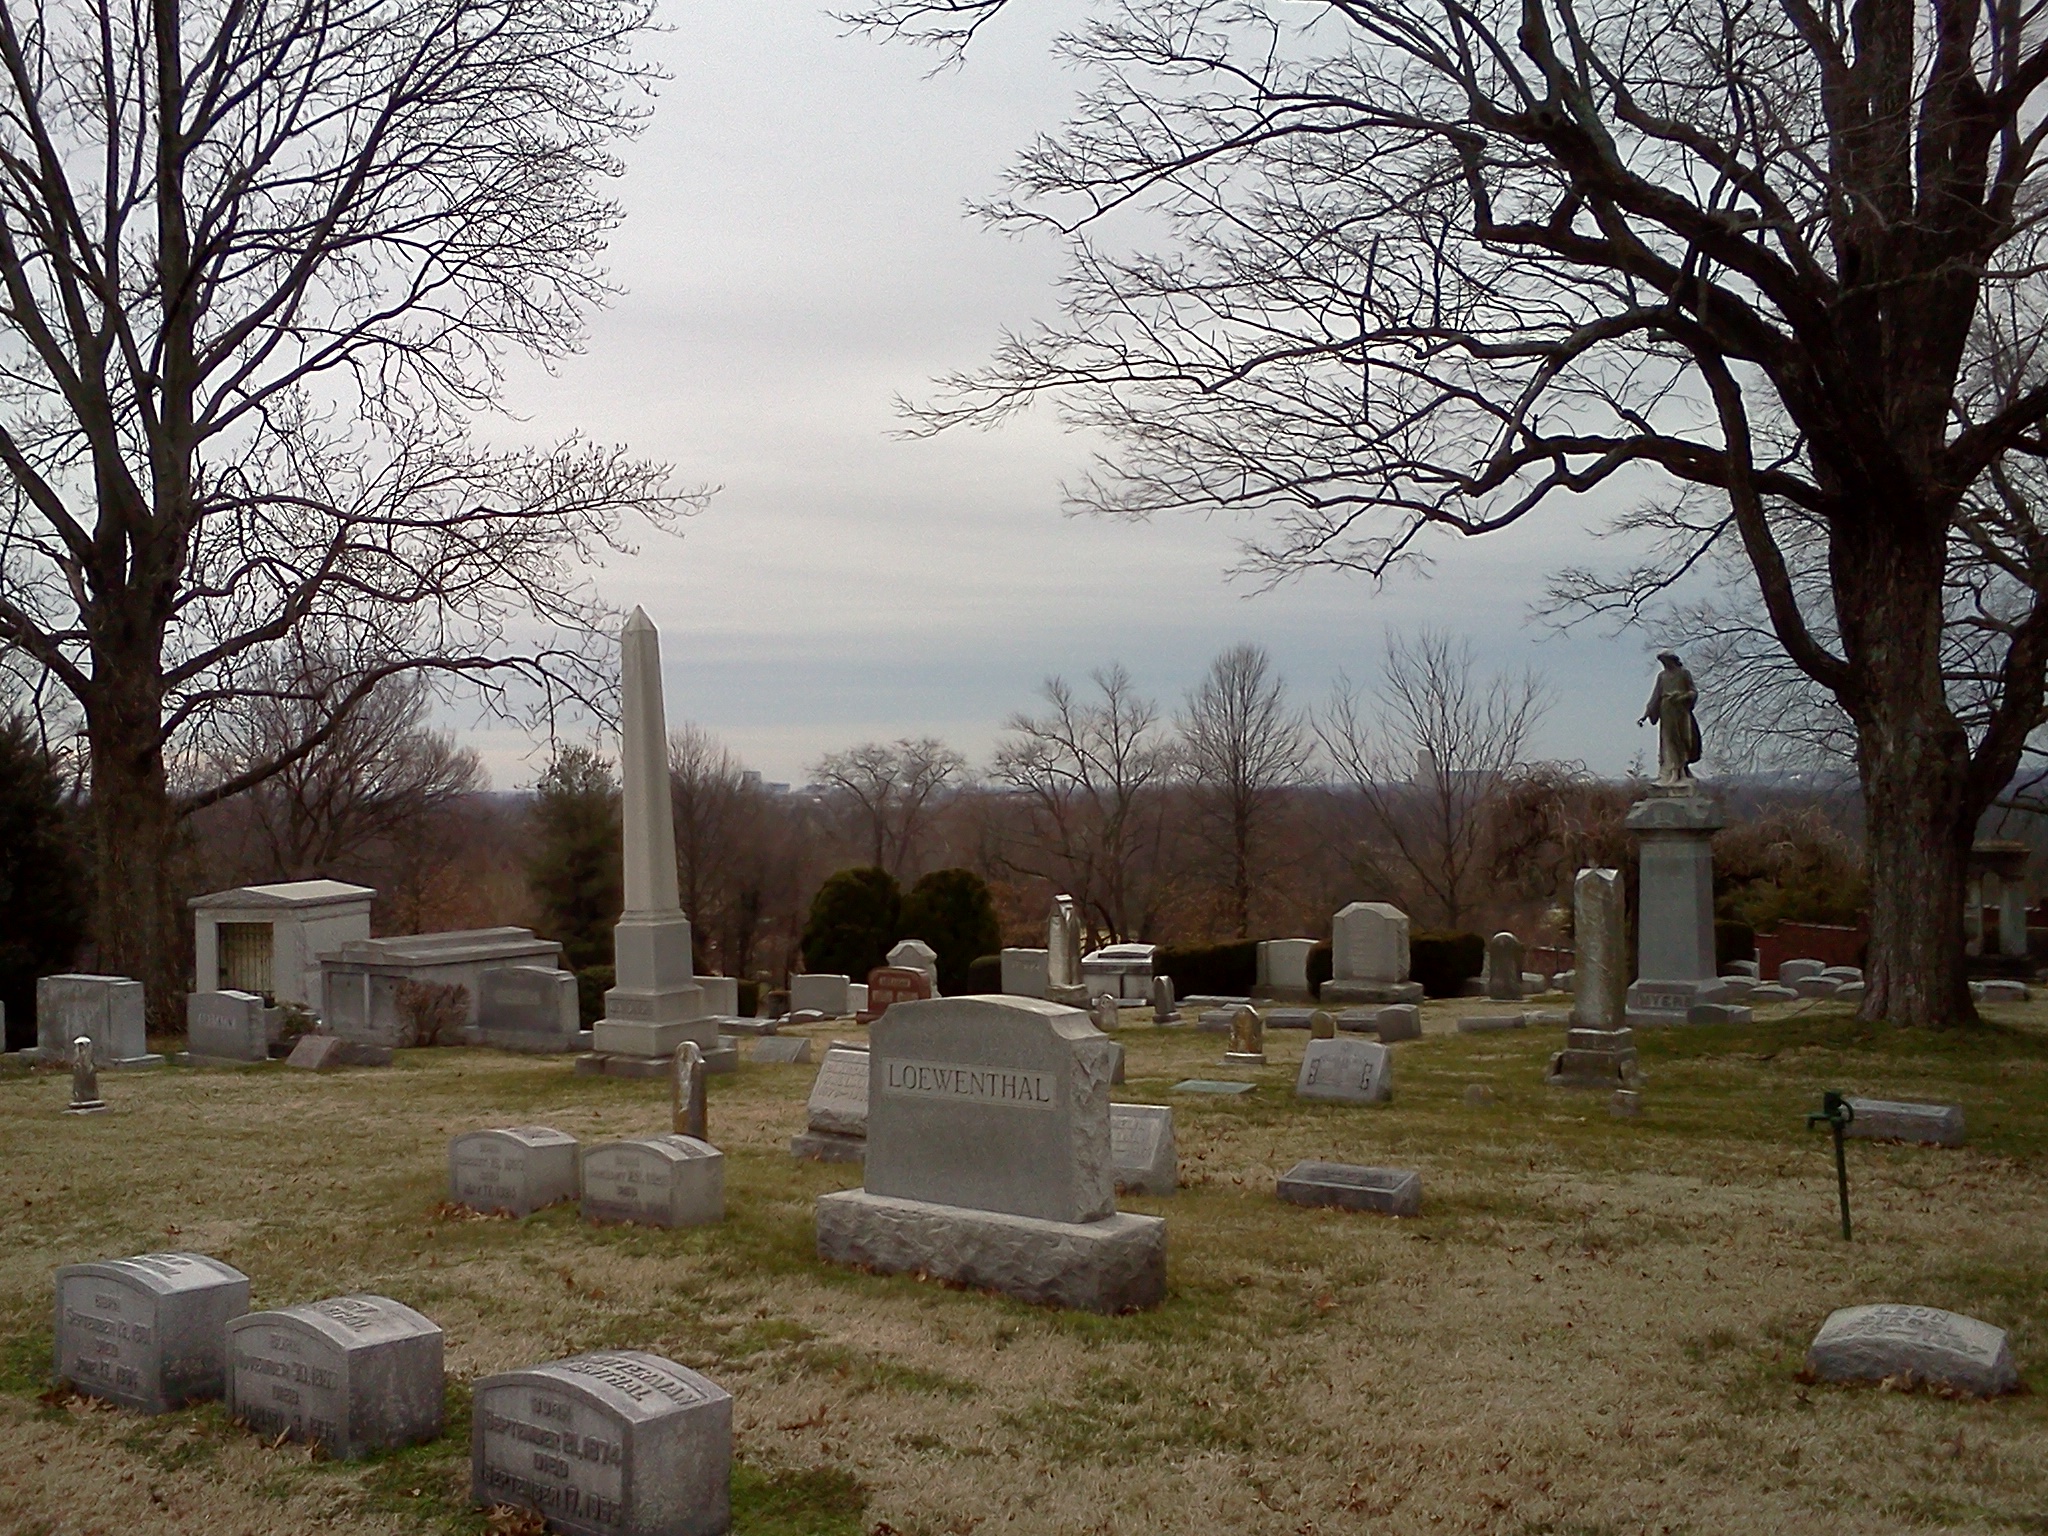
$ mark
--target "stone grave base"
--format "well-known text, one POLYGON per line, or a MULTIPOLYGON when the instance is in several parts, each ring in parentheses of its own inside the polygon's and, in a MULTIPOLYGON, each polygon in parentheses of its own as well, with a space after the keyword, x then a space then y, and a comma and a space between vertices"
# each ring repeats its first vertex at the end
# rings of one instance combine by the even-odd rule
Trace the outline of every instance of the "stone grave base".
POLYGON ((1745 1024, 1751 1022, 1750 1008, 1731 1002, 1729 989, 1716 977, 1699 980, 1677 981, 1638 980, 1630 985, 1626 994, 1625 1023, 1629 1028, 1721 1023, 1745 1024))
POLYGON ((1547 1086, 1612 1090, 1638 1086, 1642 1080, 1631 1029, 1612 1031, 1575 1028, 1568 1030, 1565 1049, 1552 1056, 1545 1078, 1547 1086))
POLYGON ((790 1145, 791 1155, 799 1159, 826 1162, 864 1163, 866 1148, 865 1137, 818 1131, 807 1131, 792 1138, 790 1145))
MULTIPOLYGON (((636 1079, 665 1078, 672 1070, 673 1057, 648 1057, 592 1051, 575 1057, 574 1070, 577 1075, 603 1075, 636 1079)), ((704 1052, 706 1071, 713 1073, 731 1073, 738 1071, 739 1057, 737 1042, 730 1037, 721 1036, 718 1048, 704 1052)))
POLYGON ((268 1055, 261 1060, 219 1056, 189 1052, 178 1052, 171 1059, 178 1066, 198 1068, 244 1068, 262 1065, 269 1060, 268 1055))
POLYGON ((1166 1228, 1162 1219, 1121 1212, 1089 1223, 1067 1223, 874 1195, 857 1190, 824 1195, 816 1203, 816 1237, 819 1259, 889 1273, 910 1272, 1008 1295, 1027 1302, 1111 1314, 1157 1306, 1165 1294, 1166 1228))
POLYGON ((1420 982, 1399 982, 1350 979, 1333 979, 1322 983, 1320 1000, 1326 1005, 1379 1004, 1421 1004, 1424 999, 1424 988, 1420 982))
POLYGON ((718 1016, 716 1022, 721 1033, 736 1036, 748 1036, 763 1037, 777 1034, 782 1021, 777 1019, 718 1016))

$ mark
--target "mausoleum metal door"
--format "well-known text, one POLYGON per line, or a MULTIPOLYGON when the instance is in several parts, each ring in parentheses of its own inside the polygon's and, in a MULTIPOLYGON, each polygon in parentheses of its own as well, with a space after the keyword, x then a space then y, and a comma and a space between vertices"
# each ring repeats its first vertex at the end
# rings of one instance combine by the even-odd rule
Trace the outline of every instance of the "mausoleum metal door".
POLYGON ((272 998, 273 928, 269 923, 222 923, 218 925, 219 988, 261 995, 269 1002, 272 998))

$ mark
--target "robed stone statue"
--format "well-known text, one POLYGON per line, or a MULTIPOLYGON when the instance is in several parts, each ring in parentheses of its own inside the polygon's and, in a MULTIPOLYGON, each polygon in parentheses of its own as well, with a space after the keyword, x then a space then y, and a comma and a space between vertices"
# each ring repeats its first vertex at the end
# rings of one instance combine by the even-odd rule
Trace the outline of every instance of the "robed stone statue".
POLYGON ((1641 722, 1655 724, 1659 730, 1659 770, 1656 784, 1667 787, 1683 787, 1694 783, 1691 767, 1702 755, 1701 735, 1693 712, 1698 693, 1692 677, 1676 654, 1667 651, 1657 656, 1662 665, 1641 722))

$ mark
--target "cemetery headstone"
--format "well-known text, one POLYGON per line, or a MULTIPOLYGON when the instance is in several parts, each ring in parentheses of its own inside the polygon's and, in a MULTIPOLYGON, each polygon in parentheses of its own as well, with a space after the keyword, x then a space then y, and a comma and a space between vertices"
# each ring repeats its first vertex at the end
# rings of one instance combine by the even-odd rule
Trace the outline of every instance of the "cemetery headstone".
POLYGON ((1635 1027, 1710 1021, 1692 1016, 1695 1005, 1722 1002, 1715 948, 1712 837, 1726 822, 1717 802, 1690 784, 1683 787, 1659 785, 1634 805, 1625 819, 1627 828, 1636 835, 1639 851, 1637 977, 1626 991, 1624 1020, 1618 1020, 1635 1027))
POLYGON ((1107 1033, 1114 1032, 1120 1028, 1120 1013, 1116 998, 1109 994, 1102 994, 1095 999, 1091 1009, 1091 1021, 1097 1029, 1107 1033))
POLYGON ((2016 1391, 2020 1380, 2004 1330, 1965 1315, 1936 1308, 1893 1304, 1875 1304, 1839 1309, 1830 1314, 1813 1341, 1806 1356, 1806 1370, 1821 1381, 1847 1382, 1868 1381, 1937 1386, 1982 1397, 2016 1391))
POLYGON ((1980 1000, 1989 1003, 2023 1003, 2029 1000, 2030 992, 2026 983, 2015 980, 1994 978, 1978 983, 1980 1000))
POLYGON ((1256 996, 1275 998, 1309 998, 1313 996, 1308 979, 1309 958, 1315 947, 1315 941, 1306 937, 1261 941, 1256 948, 1256 996))
POLYGON ((1549 1086, 1611 1090, 1633 1085, 1639 1079, 1638 1058, 1632 1029, 1604 1031, 1573 1027, 1568 1029, 1565 1048, 1552 1057, 1544 1079, 1549 1086))
POLYGON ((791 1155, 808 1160, 846 1162, 858 1162, 865 1158, 869 1084, 869 1052, 835 1041, 825 1054, 808 1100, 806 1131, 791 1140, 791 1155))
POLYGON ((300 1037, 285 1061, 288 1067, 317 1071, 329 1070, 343 1064, 343 1048, 346 1042, 334 1036, 308 1034, 300 1037))
POLYGON ((1336 1035, 1336 1023, 1334 1015, 1324 1010, 1317 1010, 1312 1013, 1308 1026, 1311 1038, 1318 1040, 1333 1040, 1336 1035))
POLYGON ((1044 949, 1020 948, 1012 947, 1001 950, 1001 989, 1004 994, 1040 998, 1046 997, 1049 985, 1049 951, 1044 949))
POLYGON ((1264 1065, 1266 1061, 1264 1049, 1264 1021, 1260 1014, 1248 1006, 1233 1010, 1230 1022, 1230 1046, 1224 1057, 1225 1063, 1235 1065, 1264 1065))
POLYGON ((266 1438, 282 1437, 315 1443, 336 1459, 345 1460, 438 1438, 444 1421, 443 1331, 419 1312, 384 1296, 357 1294, 237 1317, 227 1322, 228 1411, 266 1438))
POLYGON ((498 966, 482 971, 478 985, 477 1024, 479 1044, 492 1048, 533 1053, 568 1053, 578 1049, 580 1026, 577 981, 571 972, 537 966, 498 966))
POLYGON ((189 1402, 221 1397, 225 1390, 225 1329, 229 1320, 248 1311, 248 1277, 220 1261, 198 1253, 166 1252, 59 1267, 55 1275, 55 1377, 80 1392, 150 1414, 169 1412, 189 1402))
POLYGON ((71 1060, 72 1078, 70 1102, 65 1112, 71 1114, 85 1114, 101 1112, 107 1107, 99 1091, 93 1043, 90 1037, 80 1034, 73 1043, 71 1060))
POLYGON ((1371 1167, 1307 1160, 1297 1163, 1279 1179, 1275 1191, 1281 1200, 1299 1205, 1333 1207, 1403 1216, 1419 1214, 1421 1198, 1421 1179, 1418 1171, 1371 1167))
POLYGON ((1318 1010, 1307 1007, 1283 1006, 1260 1009, 1266 1030, 1287 1029, 1309 1030, 1318 1010))
POLYGON ((858 1018, 870 1012, 869 987, 865 982, 856 983, 850 982, 848 988, 848 1002, 849 1012, 858 1018))
MULTIPOLYGON (((847 1015, 849 978, 839 974, 815 973, 791 975, 790 980, 790 1006, 792 1014, 812 1010, 830 1019, 847 1015)), ((874 1008, 874 979, 870 976, 870 1008, 874 1008)))
POLYGON ((1332 978, 1322 985, 1322 1001, 1333 1004, 1374 1003, 1422 1003, 1423 987, 1410 980, 1409 918, 1400 909, 1386 903, 1353 902, 1340 910, 1332 919, 1332 978))
POLYGON ((602 1144, 586 1151, 582 1160, 582 1214, 586 1220, 680 1227, 716 1224, 724 1215, 724 1156, 719 1150, 694 1136, 668 1135, 602 1144))
POLYGON ((1487 944, 1484 963, 1485 996, 1496 1000, 1519 1001, 1524 994, 1522 969, 1524 946, 1513 933, 1504 931, 1493 935, 1487 944))
POLYGON ((1108 1313, 1157 1304, 1164 1291, 1164 1223, 1115 1210, 1109 1092, 1114 1046, 1075 1009, 1033 999, 963 997, 904 1004, 876 1024, 871 1040, 865 1188, 823 1196, 816 1207, 819 1258, 892 1273, 911 1271, 1044 1303, 1108 1313))
POLYGON ((1791 986, 1802 980, 1807 980, 1820 975, 1826 968, 1825 963, 1817 959, 1801 959, 1784 960, 1779 967, 1777 981, 1780 985, 1791 986))
POLYGON ((472 1497, 477 1504, 530 1510, 547 1518, 550 1528, 591 1536, 722 1536, 731 1526, 732 1397, 707 1377, 655 1355, 638 1351, 605 1351, 484 1377, 474 1387, 471 1439, 472 1497))
POLYGON ((1295 1087, 1296 1097, 1308 1100, 1352 1104, 1380 1104, 1391 1100, 1391 1054, 1384 1044, 1358 1039, 1311 1038, 1307 1043, 1295 1087))
POLYGON ((1158 975, 1152 978, 1151 1001, 1154 1023, 1163 1027, 1179 1022, 1172 978, 1167 975, 1158 975))
POLYGON ((866 982, 867 998, 866 1005, 859 1014, 860 1022, 870 1024, 897 1003, 927 999, 935 995, 934 981, 922 969, 893 965, 872 969, 866 982))
POLYGON ((1619 870, 1589 868, 1578 870, 1574 884, 1574 936, 1575 950, 1573 1023, 1589 1029, 1612 1031, 1625 1026, 1626 994, 1631 970, 1627 951, 1624 894, 1619 870))
POLYGON ((676 1050, 671 1069, 671 1089, 672 1131, 674 1135, 703 1141, 708 1140, 707 1074, 702 1053, 693 1042, 684 1041, 676 1050))
POLYGON ((88 974, 65 974, 38 978, 36 988, 38 1046, 42 1060, 52 1064, 70 1063, 73 1041, 83 1034, 92 1040, 96 1065, 101 1068, 156 1066, 164 1058, 147 1050, 143 984, 126 978, 88 974))
POLYGON ((1383 1044, 1418 1038, 1422 1034, 1420 1008, 1410 1004, 1393 1004, 1344 1009, 1335 1016, 1338 1028, 1345 1032, 1376 1033, 1383 1044))
POLYGON ((1115 1191, 1160 1196, 1173 1194, 1177 1188, 1177 1159, 1171 1107, 1167 1106, 1112 1104, 1111 1109, 1112 1155, 1115 1191))
POLYGON ((808 1064, 812 1061, 812 1040, 802 1037, 784 1037, 758 1039, 750 1050, 750 1058, 754 1063, 765 1065, 808 1064))
POLYGON ((452 1137, 449 1149, 449 1201, 489 1214, 502 1212, 517 1218, 579 1195, 578 1142, 574 1137, 545 1126, 479 1129, 452 1137))
POLYGON ((1070 1005, 1085 1005, 1087 998, 1081 967, 1080 917, 1076 903, 1070 895, 1061 894, 1054 897, 1048 916, 1048 970, 1047 999, 1070 1005))
POLYGON ((937 995, 938 987, 936 951, 921 939, 907 938, 900 941, 887 952, 886 961, 889 967, 919 971, 925 978, 927 983, 926 997, 937 995))
POLYGON ((1953 1147, 1965 1144, 1964 1113, 1961 1105, 1905 1102, 1852 1097, 1847 1100, 1853 1116, 1843 1134, 1853 1138, 1892 1140, 1953 1147))
POLYGON ((1229 1034, 1238 1007, 1242 1004, 1205 1009, 1198 1017, 1196 1028, 1200 1032, 1229 1034))
POLYGON ((187 1056, 192 1063, 203 1065, 213 1062, 247 1063, 268 1061, 269 1050, 268 1011, 261 996, 232 990, 188 993, 186 1000, 187 1056))

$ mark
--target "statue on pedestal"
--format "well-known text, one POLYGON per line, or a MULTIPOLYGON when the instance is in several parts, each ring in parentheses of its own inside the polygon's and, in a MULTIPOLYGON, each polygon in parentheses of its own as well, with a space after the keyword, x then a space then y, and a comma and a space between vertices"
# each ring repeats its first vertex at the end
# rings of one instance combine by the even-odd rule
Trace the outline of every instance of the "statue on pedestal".
POLYGON ((1640 723, 1652 723, 1659 727, 1659 768, 1656 784, 1668 788, 1688 788, 1695 782, 1691 768, 1702 756, 1702 740, 1693 710, 1698 697, 1695 683, 1677 654, 1668 651, 1658 654, 1662 667, 1640 723))

